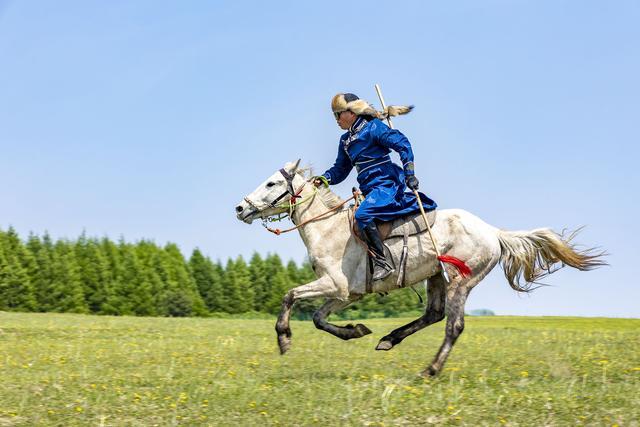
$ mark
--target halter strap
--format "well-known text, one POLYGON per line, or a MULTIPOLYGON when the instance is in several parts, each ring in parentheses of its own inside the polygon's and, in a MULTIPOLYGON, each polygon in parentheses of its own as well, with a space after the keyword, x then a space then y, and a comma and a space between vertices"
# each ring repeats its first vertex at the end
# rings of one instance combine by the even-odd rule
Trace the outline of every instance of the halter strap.
POLYGON ((289 174, 283 167, 279 171, 285 179, 287 183, 287 191, 282 194, 272 201, 269 206, 273 208, 277 207, 277 203, 288 194, 295 198, 300 196, 295 193, 293 186, 293 180, 296 174, 289 174))

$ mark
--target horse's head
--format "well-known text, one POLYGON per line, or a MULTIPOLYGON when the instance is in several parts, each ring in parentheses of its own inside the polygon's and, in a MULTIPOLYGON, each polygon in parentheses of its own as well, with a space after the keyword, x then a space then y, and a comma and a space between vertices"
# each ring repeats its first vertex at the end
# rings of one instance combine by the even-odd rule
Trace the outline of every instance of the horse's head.
POLYGON ((289 208, 288 203, 291 197, 296 195, 296 192, 302 185, 305 179, 298 173, 299 169, 300 159, 294 163, 288 163, 281 169, 277 171, 256 188, 253 192, 246 196, 235 209, 238 219, 249 224, 256 218, 265 218, 287 212, 289 208))

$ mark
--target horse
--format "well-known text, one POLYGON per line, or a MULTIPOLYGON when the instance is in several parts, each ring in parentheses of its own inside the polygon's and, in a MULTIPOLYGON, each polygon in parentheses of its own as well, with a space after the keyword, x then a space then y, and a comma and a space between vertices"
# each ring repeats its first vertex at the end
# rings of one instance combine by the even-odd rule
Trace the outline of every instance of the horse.
MULTIPOLYGON (((503 268, 507 281, 516 292, 528 292, 534 289, 538 280, 565 265, 585 271, 607 264, 602 258, 607 254, 591 249, 580 251, 571 242, 576 233, 565 236, 546 228, 523 231, 505 231, 488 224, 476 216, 462 209, 438 209, 431 231, 440 251, 464 260, 472 272, 470 276, 448 267, 449 283, 444 279, 432 241, 426 233, 410 236, 404 272, 406 284, 411 285, 426 281, 427 295, 426 309, 421 317, 392 331, 379 340, 375 350, 388 351, 417 331, 447 318, 444 341, 430 364, 421 372, 421 376, 434 376, 441 371, 456 341, 464 329, 464 306, 470 292, 499 262, 503 268)), ((369 293, 385 293, 398 289, 397 280, 400 269, 382 281, 376 281, 367 286, 367 249, 352 231, 352 208, 327 187, 314 185, 299 161, 288 163, 269 177, 235 207, 237 219, 248 224, 260 218, 265 226, 268 219, 288 215, 298 231, 308 251, 308 258, 317 278, 309 283, 292 288, 284 296, 275 327, 280 354, 285 354, 291 347, 290 317, 293 304, 302 299, 323 297, 327 300, 312 316, 316 327, 344 340, 359 338, 372 332, 363 324, 339 326, 326 321, 330 314, 343 309, 369 293)), ((399 259, 404 243, 402 237, 384 241, 394 259, 399 259)))

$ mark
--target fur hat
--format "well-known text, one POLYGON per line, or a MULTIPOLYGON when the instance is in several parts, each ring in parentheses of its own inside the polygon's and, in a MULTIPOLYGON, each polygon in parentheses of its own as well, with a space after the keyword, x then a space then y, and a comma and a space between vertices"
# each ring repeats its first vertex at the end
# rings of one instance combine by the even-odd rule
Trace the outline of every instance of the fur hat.
POLYGON ((409 113, 413 108, 413 106, 387 106, 384 111, 378 111, 371 105, 354 94, 350 93, 339 93, 334 96, 331 103, 332 111, 335 113, 339 113, 345 111, 350 111, 359 116, 369 116, 383 120, 387 118, 409 113))

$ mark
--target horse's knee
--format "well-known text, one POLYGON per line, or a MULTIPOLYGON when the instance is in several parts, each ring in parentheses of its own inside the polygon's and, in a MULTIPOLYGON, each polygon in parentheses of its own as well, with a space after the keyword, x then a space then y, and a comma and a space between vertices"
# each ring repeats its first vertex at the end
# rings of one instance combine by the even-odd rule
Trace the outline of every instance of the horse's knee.
POLYGON ((465 326, 464 317, 457 317, 455 318, 450 320, 447 325, 447 334, 452 336, 456 339, 463 331, 465 326))
POLYGON ((286 335, 290 335, 291 331, 289 326, 288 319, 278 319, 275 325, 275 329, 278 335, 282 335, 282 334, 286 335))
POLYGON ((294 301, 293 292, 288 292, 283 298, 281 310, 276 323, 275 328, 276 331, 279 335, 282 334, 290 335, 289 320, 290 310, 293 305, 294 301))

